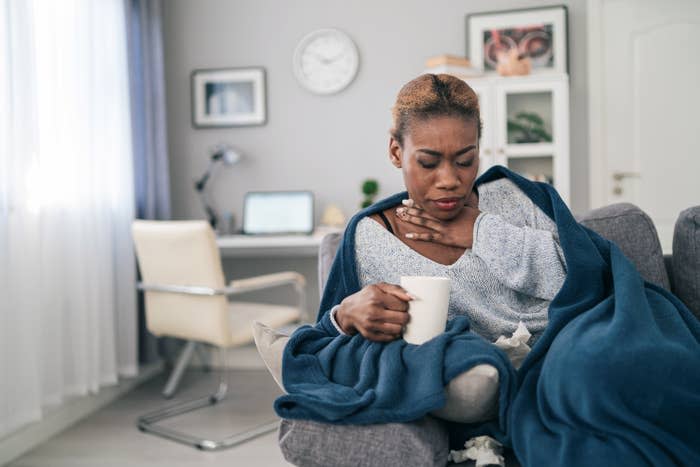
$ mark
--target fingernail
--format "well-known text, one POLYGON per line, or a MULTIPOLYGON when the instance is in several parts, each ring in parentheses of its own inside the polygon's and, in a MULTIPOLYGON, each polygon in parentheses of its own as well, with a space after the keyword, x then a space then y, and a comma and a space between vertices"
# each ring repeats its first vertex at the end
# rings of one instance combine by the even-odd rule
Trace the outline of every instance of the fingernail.
POLYGON ((411 207, 413 204, 413 200, 411 199, 404 199, 406 200, 402 200, 402 204, 405 206, 411 207))
POLYGON ((415 300, 416 298, 415 296, 411 294, 407 294, 410 298, 411 300, 415 300))
POLYGON ((409 239, 413 239, 415 236, 415 234, 413 233, 407 233, 406 232, 405 237, 409 239))

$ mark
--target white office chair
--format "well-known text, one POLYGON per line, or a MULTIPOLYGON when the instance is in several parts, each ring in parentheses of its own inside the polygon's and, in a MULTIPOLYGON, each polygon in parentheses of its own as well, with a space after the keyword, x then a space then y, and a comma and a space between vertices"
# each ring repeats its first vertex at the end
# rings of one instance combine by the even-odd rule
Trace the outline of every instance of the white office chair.
MULTIPOLYGON (((225 356, 225 349, 253 342, 252 323, 255 319, 275 329, 300 320, 305 306, 305 278, 296 272, 283 272, 236 280, 226 285, 214 232, 206 221, 138 221, 133 221, 132 230, 142 281, 138 287, 145 292, 145 309, 147 329, 155 335, 175 337, 188 340, 163 392, 167 398, 172 395, 189 361, 199 345, 208 344, 218 347, 225 356), (300 298, 297 306, 283 306, 227 300, 234 294, 292 284, 300 298)), ((251 430, 217 441, 199 438, 157 425, 158 421, 220 402, 226 396, 227 384, 223 369, 218 389, 215 393, 202 398, 155 411, 139 418, 138 425, 142 431, 149 432, 205 450, 214 450, 233 446, 277 428, 278 422, 274 421, 251 430)))

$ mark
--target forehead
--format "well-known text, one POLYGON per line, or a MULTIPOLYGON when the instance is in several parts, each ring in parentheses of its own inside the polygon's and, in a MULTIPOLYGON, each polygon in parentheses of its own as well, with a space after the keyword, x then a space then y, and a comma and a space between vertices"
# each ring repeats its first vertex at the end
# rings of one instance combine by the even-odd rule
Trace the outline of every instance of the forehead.
POLYGON ((414 145, 434 145, 439 144, 443 145, 452 143, 465 145, 476 144, 478 140, 478 126, 476 122, 471 119, 467 119, 462 117, 440 116, 414 120, 409 127, 406 136, 406 140, 414 145))

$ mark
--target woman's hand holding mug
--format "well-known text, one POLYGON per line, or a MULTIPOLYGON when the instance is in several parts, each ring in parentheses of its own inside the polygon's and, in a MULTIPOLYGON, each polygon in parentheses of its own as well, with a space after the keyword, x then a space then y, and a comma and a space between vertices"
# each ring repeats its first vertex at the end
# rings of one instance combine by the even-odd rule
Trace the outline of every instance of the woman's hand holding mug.
POLYGON ((366 286, 358 292, 347 297, 342 301, 335 315, 336 322, 347 334, 354 334, 358 332, 364 337, 369 340, 381 342, 388 342, 400 338, 404 328, 409 319, 408 311, 408 302, 414 298, 400 286, 386 283, 377 283, 366 286))

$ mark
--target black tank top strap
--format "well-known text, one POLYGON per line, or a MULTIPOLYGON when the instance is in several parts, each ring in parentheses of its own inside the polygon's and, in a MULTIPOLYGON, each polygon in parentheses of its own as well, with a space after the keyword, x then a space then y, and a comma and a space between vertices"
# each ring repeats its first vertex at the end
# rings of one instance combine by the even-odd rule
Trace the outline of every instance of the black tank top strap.
POLYGON ((381 211, 378 213, 385 225, 388 231, 392 234, 394 234, 393 228, 392 227, 388 219, 384 213, 384 212, 381 211))

